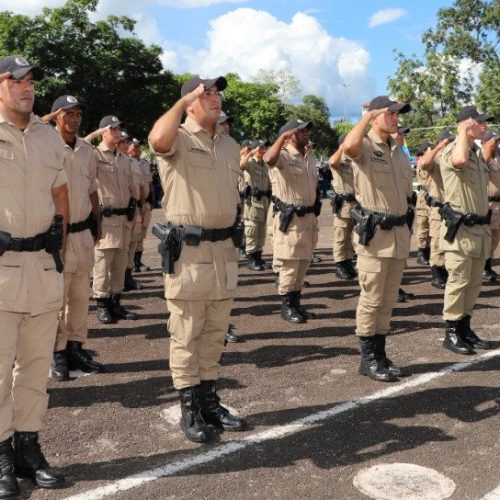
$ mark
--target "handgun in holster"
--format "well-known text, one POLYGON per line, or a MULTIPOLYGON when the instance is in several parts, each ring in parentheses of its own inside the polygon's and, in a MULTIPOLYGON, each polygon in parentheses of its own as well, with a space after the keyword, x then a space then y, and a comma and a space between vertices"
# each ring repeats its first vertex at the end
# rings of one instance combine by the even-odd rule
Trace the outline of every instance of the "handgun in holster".
POLYGON ((98 221, 94 213, 92 212, 91 211, 88 217, 89 224, 89 228, 94 239, 97 238, 98 234, 98 228, 99 226, 98 221))
POLYGON ((459 228, 463 221, 464 215, 458 213, 453 210, 449 202, 445 202, 443 206, 439 208, 439 212, 445 222, 447 229, 444 239, 452 244, 455 238, 459 228))
POLYGON ((351 217, 356 223, 354 230, 358 233, 359 237, 359 243, 364 246, 368 246, 375 233, 375 225, 373 219, 373 214, 364 214, 361 209, 356 207, 351 209, 351 217))
POLYGON ((337 216, 340 212, 342 207, 343 201, 340 195, 334 191, 330 190, 326 192, 327 197, 330 199, 330 203, 332 208, 332 213, 337 216))
POLYGON ((60 255, 60 251, 63 247, 64 231, 64 219, 62 215, 56 214, 46 234, 46 238, 45 249, 47 253, 51 254, 56 265, 56 269, 58 273, 63 273, 64 266, 60 255))
POLYGON ((243 191, 243 196, 245 200, 245 203, 249 206, 251 205, 252 189, 250 186, 251 185, 246 185, 245 189, 243 191))
POLYGON ((407 223, 408 227, 410 230, 411 231, 414 221, 415 215, 415 211, 413 207, 414 206, 408 206, 407 213, 407 223))
POLYGON ((11 234, 7 232, 1 231, 0 232, 0 256, 2 256, 5 252, 9 246, 11 241, 11 234))
POLYGON ((242 246, 244 237, 244 222, 242 221, 240 216, 237 216, 233 229, 233 231, 231 237, 233 243, 236 248, 240 248, 242 246))
POLYGON ((322 206, 321 197, 319 186, 316 191, 316 196, 315 201, 313 206, 314 208, 314 213, 317 218, 320 215, 322 206))
POLYGON ((279 230, 285 234, 288 230, 290 224, 294 215, 294 210, 293 206, 289 206, 283 210, 280 210, 280 221, 279 230))
POLYGON ((131 222, 134 220, 137 205, 137 201, 135 198, 131 197, 128 204, 127 208, 126 215, 128 221, 131 222))
POLYGON ((174 274, 174 264, 180 257, 182 251, 183 243, 181 232, 177 226, 155 223, 152 228, 152 233, 161 240, 157 247, 162 259, 162 269, 165 274, 174 274))

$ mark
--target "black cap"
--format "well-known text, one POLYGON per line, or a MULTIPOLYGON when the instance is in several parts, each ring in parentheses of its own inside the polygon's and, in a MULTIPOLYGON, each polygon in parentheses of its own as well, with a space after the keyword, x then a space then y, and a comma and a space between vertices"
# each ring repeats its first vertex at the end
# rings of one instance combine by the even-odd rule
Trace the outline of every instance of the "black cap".
POLYGON ((266 142, 261 140, 255 140, 257 141, 252 141, 249 143, 249 147, 252 149, 254 149, 258 147, 262 147, 266 146, 266 142))
POLYGON ((224 77, 220 76, 212 79, 208 78, 198 75, 197 75, 192 78, 188 80, 182 85, 181 90, 181 97, 182 97, 196 89, 200 83, 204 85, 205 89, 208 89, 214 86, 220 91, 224 90, 227 86, 227 81, 224 77))
POLYGON ((100 123, 99 124, 99 128, 102 128, 110 126, 112 128, 116 128, 122 125, 122 123, 117 117, 112 115, 108 115, 101 119, 100 123))
POLYGON ((389 96, 378 96, 370 101, 368 108, 369 111, 386 108, 393 112, 398 112, 401 114, 409 112, 412 109, 410 104, 408 103, 394 101, 389 98, 389 96))
POLYGON ((12 74, 12 79, 18 80, 23 78, 27 73, 31 71, 33 75, 33 80, 39 80, 43 78, 44 74, 43 70, 38 66, 30 64, 27 60, 20 56, 8 56, 4 57, 0 57, 0 73, 8 72, 12 74))
POLYGON ((137 138, 133 138, 131 142, 133 146, 140 146, 141 144, 141 143, 137 138))
POLYGON ((131 139, 129 135, 126 131, 122 130, 120 134, 120 136, 119 140, 122 141, 130 141, 131 139))
POLYGON ((492 117, 491 117, 485 113, 479 113, 475 105, 468 105, 460 109, 457 116, 457 122, 459 122, 472 118, 477 121, 480 122, 490 121, 492 117))
POLYGON ((243 148, 246 147, 250 147, 250 144, 253 142, 249 140, 243 140, 241 144, 242 149, 243 148))
POLYGON ((281 127, 278 133, 279 137, 280 136, 285 132, 296 128, 300 130, 306 128, 312 128, 314 124, 310 121, 305 121, 298 119, 294 119, 296 120, 291 120, 281 127))
POLYGON ((417 156, 421 156, 426 152, 428 148, 433 148, 434 146, 434 144, 428 140, 425 140, 419 147, 417 150, 417 156))
POLYGON ((491 130, 487 130, 481 140, 483 143, 487 142, 492 139, 493 139, 496 141, 500 140, 500 134, 491 130))
POLYGON ((403 135, 408 133, 412 130, 408 127, 399 126, 397 130, 397 133, 401 135, 403 135))
POLYGON ((438 134, 436 138, 436 142, 438 143, 446 139, 450 140, 448 141, 452 141, 455 139, 455 135, 451 133, 450 129, 451 128, 447 127, 445 129, 438 134))
POLYGON ((346 133, 341 134, 338 139, 338 146, 340 147, 344 141, 346 137, 348 134, 348 132, 344 132, 346 133))
POLYGON ((232 123, 234 121, 232 117, 227 115, 227 114, 222 111, 217 121, 218 124, 222 124, 226 122, 228 123, 232 123))
POLYGON ((64 95, 57 98, 52 105, 51 112, 53 112, 59 109, 68 109, 76 106, 87 107, 85 103, 73 96, 69 95, 64 95))

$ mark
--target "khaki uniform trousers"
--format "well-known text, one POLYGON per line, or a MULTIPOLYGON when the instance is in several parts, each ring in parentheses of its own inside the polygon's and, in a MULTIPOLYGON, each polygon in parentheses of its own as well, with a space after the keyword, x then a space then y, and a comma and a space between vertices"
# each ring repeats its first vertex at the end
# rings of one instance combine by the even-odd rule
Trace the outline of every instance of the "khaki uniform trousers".
POLYGON ((42 427, 42 421, 48 406, 48 395, 46 391, 58 320, 58 310, 48 312, 33 317, 28 314, 0 311, 0 322, 2 326, 0 333, 0 442, 8 439, 14 431, 25 432, 38 432, 42 427))
POLYGON ((490 208, 492 211, 492 216, 490 228, 491 228, 491 247, 490 258, 494 258, 494 254, 500 242, 500 202, 493 202, 490 204, 490 208))
POLYGON ((417 223, 416 232, 418 248, 422 249, 429 247, 430 241, 429 228, 429 208, 425 202, 425 191, 419 191, 417 199, 416 211, 417 219, 417 223))
POLYGON ((93 288, 94 298, 108 298, 112 295, 121 293, 123 289, 128 257, 128 250, 115 248, 109 249, 95 249, 95 261, 93 277, 93 288))
POLYGON ((152 217, 152 209, 150 204, 146 202, 145 206, 145 210, 142 216, 143 219, 142 224, 142 229, 139 241, 137 243, 136 252, 143 252, 144 248, 143 244, 144 240, 147 236, 148 230, 152 217))
POLYGON ((429 225, 429 232, 431 240, 430 245, 430 266, 437 266, 441 267, 445 266, 445 252, 441 250, 440 243, 440 235, 442 220, 437 207, 430 208, 429 225))
POLYGON ((170 334, 170 357, 169 361, 174 387, 178 390, 197 385, 203 380, 217 380, 219 372, 219 361, 224 348, 224 342, 229 324, 229 320, 233 299, 229 299, 217 301, 189 301, 167 299, 167 308, 170 313, 170 317, 168 321, 168 330, 170 334))
POLYGON ((445 252, 445 263, 448 274, 448 278, 444 294, 443 320, 447 321, 458 321, 465 315, 471 316, 479 295, 482 284, 485 261, 489 255, 491 241, 489 236, 482 238, 482 247, 475 257, 470 256, 458 251, 449 251, 445 252))
POLYGON ((310 260, 300 259, 282 259, 274 258, 273 263, 273 269, 275 273, 279 273, 279 282, 278 291, 280 295, 284 295, 294 291, 302 291, 304 279, 310 264, 310 260))
POLYGON ((132 235, 128 250, 127 264, 127 268, 131 269, 132 268, 134 267, 134 259, 135 251, 136 253, 138 246, 140 240, 141 242, 142 234, 142 229, 138 232, 134 231, 132 235))
POLYGON ((88 316, 90 279, 89 274, 85 266, 79 266, 74 273, 64 272, 64 291, 63 306, 59 314, 59 321, 54 351, 60 351, 65 349, 68 341, 76 341, 84 343, 87 339, 88 333, 87 320, 88 316))
POLYGON ((361 290, 356 313, 356 336, 371 337, 377 334, 386 335, 390 328, 390 322, 393 308, 397 301, 398 291, 406 264, 406 259, 373 257, 358 255, 357 263, 359 280, 361 290))
POLYGON ((333 254, 335 262, 341 262, 347 260, 352 260, 354 252, 352 241, 352 234, 355 223, 350 217, 341 217, 336 215, 334 219, 334 235, 333 254))
POLYGON ((264 220, 254 220, 246 219, 244 220, 245 236, 245 242, 246 253, 249 254, 262 250, 264 246, 266 237, 266 221, 264 217, 264 220))

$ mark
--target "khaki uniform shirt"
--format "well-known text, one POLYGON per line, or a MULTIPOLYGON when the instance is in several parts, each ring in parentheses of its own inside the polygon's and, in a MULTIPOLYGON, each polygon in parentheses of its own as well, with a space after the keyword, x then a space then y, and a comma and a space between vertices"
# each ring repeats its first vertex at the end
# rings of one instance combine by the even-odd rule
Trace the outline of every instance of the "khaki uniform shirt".
MULTIPOLYGON (((311 206, 315 203, 318 183, 318 175, 313 156, 304 155, 295 149, 293 145, 289 143, 281 151, 278 160, 270 172, 270 177, 273 195, 285 203, 304 206, 311 206)), ((273 241, 274 257, 280 259, 310 259, 317 243, 319 229, 317 219, 313 213, 309 213, 302 217, 294 215, 286 233, 280 232, 279 227, 280 221, 279 212, 275 213, 273 227, 273 241)))
MULTIPOLYGON (((63 142, 57 132, 50 126, 32 114, 27 127, 24 131, 11 124, 0 113, 0 230, 10 233, 12 237, 28 238, 47 231, 51 224, 55 213, 51 189, 67 184, 67 178, 63 166, 63 142)), ((0 310, 4 311, 36 315, 59 309, 62 304, 63 294, 63 275, 55 271, 55 263, 52 256, 44 250, 36 252, 20 252, 6 251, 0 258, 0 310)))
MULTIPOLYGON (((338 168, 331 168, 332 174, 332 186, 335 192, 342 194, 354 194, 355 191, 354 186, 354 176, 351 159, 346 156, 343 152, 341 158, 338 168)), ((350 209, 354 206, 354 202, 343 202, 339 215, 341 217, 346 218, 350 218, 350 209)))
MULTIPOLYGON (((131 171, 132 175, 130 189, 130 195, 137 200, 140 201, 141 197, 141 192, 144 188, 144 178, 139 160, 132 157, 128 157, 130 164, 131 171)), ((132 231, 135 236, 142 234, 142 212, 141 208, 137 205, 134 219, 132 223, 133 227, 132 231)))
MULTIPOLYGON (((353 167, 356 199, 363 208, 381 213, 391 214, 397 216, 406 215, 408 207, 407 199, 412 193, 412 187, 411 172, 408 166, 408 160, 406 155, 393 139, 389 136, 389 143, 382 141, 373 130, 370 130, 364 139, 361 153, 358 158, 353 158, 353 167)), ((354 231, 354 243, 356 251, 359 255, 384 258, 406 259, 409 255, 410 243, 410 232, 409 227, 405 224, 386 231, 377 226, 373 239, 365 246, 359 244, 359 235, 354 231)))
POLYGON ((150 193, 150 189, 153 178, 149 162, 144 159, 138 159, 139 165, 142 175, 142 184, 144 189, 145 197, 146 199, 150 193))
MULTIPOLYGON (((70 206, 70 223, 76 223, 87 219, 92 210, 92 207, 89 196, 97 191, 97 157, 94 147, 78 137, 74 149, 65 143, 63 160, 65 172, 68 177, 68 186, 70 206)), ((94 241, 91 233, 89 229, 67 235, 65 257, 64 263, 66 272, 74 272, 83 266, 88 270, 92 269, 94 262, 94 241)))
MULTIPOLYGON (((469 151, 469 161, 464 169, 457 169, 453 166, 451 158, 453 150, 456 145, 456 140, 445 148, 440 157, 440 165, 445 193, 445 201, 449 202, 453 209, 461 213, 474 213, 484 217, 488 211, 488 168, 482 156, 481 150, 475 145, 469 151)), ((458 251, 473 255, 481 253, 482 243, 482 236, 490 236, 490 225, 482 225, 467 226, 461 224, 454 241, 450 243, 443 239, 447 229, 443 220, 441 231, 441 239, 440 243, 444 251, 458 251)))
MULTIPOLYGON (((257 157, 251 157, 248 162, 243 173, 245 187, 256 188, 262 191, 266 191, 271 189, 269 174, 269 168, 265 162, 261 159, 260 161, 257 157)), ((250 220, 261 221, 265 221, 270 200, 270 197, 262 196, 260 200, 252 196, 244 201, 244 218, 250 220)))
POLYGON ((497 157, 491 159, 488 163, 489 180, 488 187, 488 197, 496 197, 500 196, 500 156, 495 156, 497 157))
MULTIPOLYGON (((240 202, 237 186, 240 174, 238 145, 232 138, 221 133, 218 126, 213 138, 195 121, 189 117, 180 127, 177 137, 171 150, 165 154, 157 154, 159 172, 164 193, 162 204, 167 221, 177 225, 191 225, 200 226, 205 229, 220 229, 232 226, 236 220, 237 206, 240 202)), ((169 299, 190 300, 221 300, 233 297, 237 286, 238 258, 232 239, 215 242, 202 241, 199 246, 191 246, 184 244, 180 259, 175 264, 174 274, 165 274, 165 297, 169 299)))
MULTIPOLYGON (((102 143, 96 149, 98 157, 97 164, 97 176, 99 201, 102 206, 110 206, 114 208, 126 208, 128 205, 134 180, 132 174, 131 164, 127 156, 119 152, 116 154, 102 143)), ((128 249, 130 243, 132 223, 128 221, 125 215, 113 215, 110 217, 102 217, 102 236, 95 248, 99 250, 115 248, 124 249, 128 249)))

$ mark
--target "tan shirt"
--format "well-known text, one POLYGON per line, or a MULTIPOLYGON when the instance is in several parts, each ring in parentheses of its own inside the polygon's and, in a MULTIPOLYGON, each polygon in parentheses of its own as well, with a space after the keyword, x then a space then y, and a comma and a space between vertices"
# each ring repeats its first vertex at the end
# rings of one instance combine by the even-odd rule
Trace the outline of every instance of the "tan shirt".
MULTIPOLYGON (((102 143, 96 149, 98 157, 97 162, 97 176, 99 201, 102 206, 110 206, 114 208, 127 208, 131 194, 131 188, 133 185, 133 177, 129 157, 119 152, 115 154, 102 143)), ((102 217, 102 236, 95 248, 100 250, 114 248, 127 249, 130 242, 132 224, 127 219, 125 215, 113 215, 110 217, 102 217)))
MULTIPOLYGON (((412 190, 411 172, 408 166, 408 160, 406 155, 393 139, 389 136, 389 143, 382 141, 372 129, 363 140, 363 146, 359 157, 353 159, 352 165, 354 173, 355 195, 358 202, 363 208, 381 213, 386 213, 398 216, 406 215, 408 209, 407 198, 411 196, 412 190)), ((407 224, 385 231, 377 227, 375 234, 368 246, 359 245, 359 235, 354 231, 354 242, 357 254, 375 257, 387 257, 399 259, 405 259, 409 256, 410 242, 410 232, 407 224)))
MULTIPOLYGON (((291 144, 287 144, 281 151, 278 160, 275 165, 270 171, 270 177, 273 195, 285 203, 306 206, 311 206, 315 203, 318 180, 318 175, 313 156, 304 156, 291 144)), ((274 216, 273 233, 273 243, 274 257, 280 259, 303 260, 310 259, 317 243, 319 229, 317 219, 313 213, 309 213, 302 217, 294 215, 286 234, 279 230, 280 219, 278 211, 274 216)))
MULTIPOLYGON (((94 147, 78 137, 74 149, 65 143, 64 147, 63 162, 65 171, 68 178, 68 186, 70 205, 70 223, 76 223, 87 219, 92 210, 92 207, 89 196, 97 191, 97 157, 94 147)), ((94 265, 94 241, 91 233, 88 229, 83 231, 67 234, 65 257, 65 267, 64 271, 73 273, 82 266, 89 271, 94 265)))
MULTIPOLYGON (((28 125, 24 131, 11 124, 0 114, 0 230, 10 233, 12 237, 31 237, 47 231, 53 219, 55 211, 51 190, 67 183, 67 177, 63 168, 63 143, 56 130, 32 114, 28 125)), ((53 257, 44 250, 36 252, 18 252, 6 251, 0 258, 0 310, 35 315, 58 309, 62 305, 63 291, 63 275, 56 272, 53 257)))
MULTIPOLYGON (((248 184, 251 188, 256 188, 262 191, 266 191, 271 189, 269 174, 269 168, 265 162, 261 159, 259 160, 256 156, 249 159, 243 172, 245 188, 248 184)), ((253 197, 245 201, 245 210, 250 207, 266 210, 269 205, 270 197, 262 196, 259 201, 257 198, 253 197)))
MULTIPOLYGON (((220 229, 232 226, 236 220, 237 206, 240 202, 237 186, 240 174, 238 145, 232 138, 221 133, 219 126, 213 138, 189 116, 180 128, 172 149, 166 154, 157 154, 159 172, 164 194, 162 205, 167 221, 177 225, 194 225, 209 229, 220 229)), ((199 246, 189 246, 184 244, 180 259, 175 264, 174 274, 165 274, 165 297, 169 299, 190 300, 220 300, 233 297, 236 289, 238 268, 237 263, 237 251, 231 239, 217 242, 201 242, 199 246)))
MULTIPOLYGON (((456 140, 445 148, 440 157, 440 166, 445 192, 445 201, 449 202, 452 208, 461 213, 473 213, 483 216, 487 214, 489 208, 488 203, 488 168, 482 156, 481 150, 475 145, 469 151, 469 161, 464 169, 456 169, 453 165, 451 159, 453 150, 456 145, 456 140)), ((489 253, 489 249, 483 248, 483 237, 487 238, 489 248, 490 225, 482 225, 466 226, 462 223, 452 244, 443 239, 446 232, 445 220, 442 223, 440 245, 444 251, 459 251, 467 255, 478 257, 483 253, 489 253)))
POLYGON ((142 182, 146 199, 149 196, 151 185, 153 178, 149 162, 142 158, 138 160, 140 168, 142 175, 142 182))
MULTIPOLYGON (((351 159, 346 156, 345 153, 342 153, 341 160, 337 169, 331 168, 332 176, 332 186, 335 192, 342 194, 354 194, 354 176, 351 159)), ((339 216, 345 218, 350 218, 350 209, 354 206, 355 202, 344 202, 340 211, 339 216)))
POLYGON ((497 157, 491 159, 488 163, 489 182, 488 185, 488 197, 496 197, 500 196, 500 156, 495 156, 497 157))

